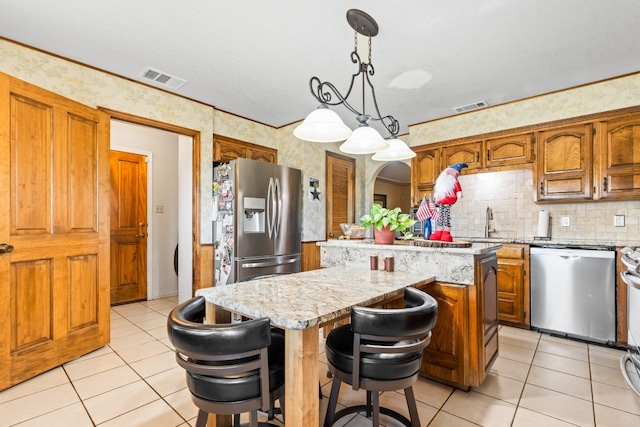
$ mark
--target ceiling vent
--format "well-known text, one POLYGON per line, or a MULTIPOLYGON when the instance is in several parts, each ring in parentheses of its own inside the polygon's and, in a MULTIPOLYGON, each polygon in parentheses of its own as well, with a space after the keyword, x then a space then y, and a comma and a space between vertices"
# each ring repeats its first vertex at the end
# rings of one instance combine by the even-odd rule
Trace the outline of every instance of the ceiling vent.
POLYGON ((148 67, 140 73, 139 76, 145 79, 174 90, 178 89, 188 82, 185 80, 148 67))
POLYGON ((485 100, 461 106, 455 107, 453 109, 455 112, 460 113, 466 112, 483 108, 488 106, 488 105, 485 100))

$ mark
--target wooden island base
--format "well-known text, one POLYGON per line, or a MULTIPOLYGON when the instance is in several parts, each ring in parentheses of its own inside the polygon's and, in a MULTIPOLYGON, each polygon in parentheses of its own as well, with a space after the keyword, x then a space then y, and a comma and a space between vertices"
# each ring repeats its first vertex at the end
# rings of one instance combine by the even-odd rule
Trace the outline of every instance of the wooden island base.
MULTIPOLYGON (((428 293, 438 301, 438 316, 430 345, 425 349, 421 367, 421 376, 465 390, 481 385, 498 355, 498 314, 496 250, 500 248, 500 244, 474 244, 466 248, 421 247, 402 245, 376 245, 372 243, 360 242, 328 241, 317 243, 321 248, 321 265, 325 267, 341 265, 347 260, 354 266, 368 265, 370 255, 375 254, 380 258, 390 255, 394 255, 396 271, 405 271, 436 276, 436 281, 417 287, 428 293)), ((384 304, 389 307, 402 301, 384 304)))

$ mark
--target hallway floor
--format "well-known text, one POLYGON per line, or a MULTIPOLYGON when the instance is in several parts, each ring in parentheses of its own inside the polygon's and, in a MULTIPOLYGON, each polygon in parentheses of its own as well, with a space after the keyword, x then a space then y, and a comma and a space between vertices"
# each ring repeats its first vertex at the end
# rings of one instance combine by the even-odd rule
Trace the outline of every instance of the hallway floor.
MULTIPOLYGON (((111 341, 109 345, 0 393, 0 427, 19 426, 23 427, 146 426, 194 426, 197 413, 185 384, 184 370, 177 366, 171 346, 166 336, 166 317, 176 303, 176 297, 112 307, 111 341)), ((628 388, 621 375, 619 364, 622 351, 562 339, 535 332, 506 327, 500 329, 500 356, 494 365, 489 376, 481 387, 465 392, 421 378, 414 387, 422 425, 455 427, 478 426, 498 427, 505 426, 640 426, 640 399, 628 388)), ((380 404, 407 412, 402 393, 390 392, 382 396, 380 404)), ((340 395, 340 403, 348 405, 364 400, 364 393, 352 391, 344 385, 340 395)), ((328 397, 330 386, 324 355, 321 353, 320 378, 324 395, 328 397)), ((353 427, 370 425, 370 420, 358 415, 345 417, 340 425, 353 427)), ((320 414, 323 420, 327 397, 321 400, 320 414)), ((398 424, 383 416, 383 422, 388 427, 398 424)))

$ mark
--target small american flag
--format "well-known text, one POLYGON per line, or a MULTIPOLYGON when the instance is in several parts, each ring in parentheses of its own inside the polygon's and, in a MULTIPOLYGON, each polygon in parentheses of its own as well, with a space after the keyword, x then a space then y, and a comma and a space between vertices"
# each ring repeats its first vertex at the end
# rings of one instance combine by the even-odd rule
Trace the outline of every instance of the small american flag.
POLYGON ((437 221, 439 218, 439 212, 432 198, 427 201, 426 196, 424 196, 421 204, 416 213, 417 220, 423 221, 428 218, 432 218, 437 221))

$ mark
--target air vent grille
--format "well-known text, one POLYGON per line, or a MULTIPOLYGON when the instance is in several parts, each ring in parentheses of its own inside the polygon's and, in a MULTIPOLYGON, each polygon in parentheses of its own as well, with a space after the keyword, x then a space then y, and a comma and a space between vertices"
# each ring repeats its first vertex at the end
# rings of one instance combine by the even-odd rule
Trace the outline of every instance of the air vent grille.
POLYGON ((158 70, 153 69, 148 67, 138 75, 143 78, 151 81, 157 84, 176 90, 183 86, 187 81, 183 79, 173 76, 158 70))
POLYGON ((488 105, 485 100, 481 101, 480 101, 461 106, 455 107, 454 106, 453 110, 458 113, 466 112, 483 108, 488 106, 488 105))

